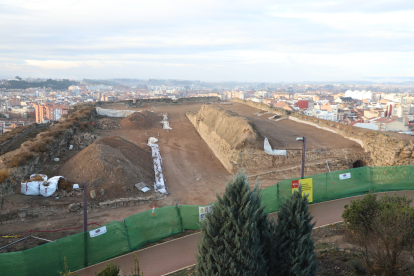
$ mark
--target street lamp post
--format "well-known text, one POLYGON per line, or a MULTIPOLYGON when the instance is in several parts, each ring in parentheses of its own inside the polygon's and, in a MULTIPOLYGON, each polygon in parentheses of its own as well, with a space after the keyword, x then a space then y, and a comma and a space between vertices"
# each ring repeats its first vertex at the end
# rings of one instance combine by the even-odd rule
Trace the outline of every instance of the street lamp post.
POLYGON ((305 163, 305 152, 306 142, 306 138, 304 135, 303 137, 299 137, 295 139, 298 141, 303 141, 302 155, 301 170, 301 179, 305 178, 304 177, 305 163))

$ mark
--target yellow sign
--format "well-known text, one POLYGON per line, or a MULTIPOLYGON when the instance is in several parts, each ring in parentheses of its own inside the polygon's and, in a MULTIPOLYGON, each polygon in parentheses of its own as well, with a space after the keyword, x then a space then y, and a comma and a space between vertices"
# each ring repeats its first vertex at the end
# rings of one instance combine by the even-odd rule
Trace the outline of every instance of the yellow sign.
POLYGON ((302 187, 302 195, 308 194, 308 198, 309 202, 313 202, 313 185, 312 178, 306 178, 308 179, 304 179, 296 180, 292 181, 292 195, 296 189, 297 191, 298 189, 299 183, 302 187))

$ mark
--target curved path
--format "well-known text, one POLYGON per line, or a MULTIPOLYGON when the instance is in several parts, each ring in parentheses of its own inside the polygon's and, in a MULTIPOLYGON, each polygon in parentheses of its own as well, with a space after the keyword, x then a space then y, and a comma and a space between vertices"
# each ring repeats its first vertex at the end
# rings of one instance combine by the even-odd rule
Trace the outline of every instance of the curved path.
MULTIPOLYGON (((147 276, 155 276, 166 275, 170 273, 190 266, 196 264, 195 254, 197 254, 197 244, 200 239, 200 233, 196 233, 191 235, 180 238, 151 247, 140 250, 136 252, 139 259, 141 271, 147 276)), ((347 198, 318 203, 309 205, 309 208, 316 221, 316 227, 320 227, 326 225, 342 221, 341 215, 343 211, 343 206, 349 203, 352 199, 364 197, 362 196, 356 196, 347 198)), ((121 269, 126 271, 129 276, 130 268, 134 266, 134 260, 133 253, 128 254, 109 260, 120 265, 121 269)), ((78 276, 86 276, 93 275, 105 266, 105 263, 100 263, 77 271, 78 276)), ((390 194, 406 195, 411 198, 414 198, 414 191, 399 191, 397 192, 387 192, 390 194)), ((270 213, 269 216, 276 219, 277 213, 270 213)), ((122 272, 120 275, 124 275, 122 272)))

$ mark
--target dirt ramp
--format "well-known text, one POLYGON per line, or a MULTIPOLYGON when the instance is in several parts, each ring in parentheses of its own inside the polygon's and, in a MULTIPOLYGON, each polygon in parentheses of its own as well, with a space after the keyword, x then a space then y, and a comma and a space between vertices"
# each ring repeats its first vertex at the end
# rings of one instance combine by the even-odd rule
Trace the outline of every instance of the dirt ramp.
POLYGON ((162 126, 160 122, 163 118, 155 112, 147 111, 143 111, 141 112, 136 112, 123 119, 120 123, 120 128, 126 130, 141 130, 160 127, 162 126))
POLYGON ((153 163, 151 153, 120 137, 116 136, 111 136, 100 139, 80 152, 60 167, 59 174, 65 176, 68 180, 81 184, 85 180, 88 184, 88 188, 95 190, 98 198, 116 198, 134 196, 143 194, 133 185, 142 181, 150 185, 153 191, 154 174, 153 163), (101 196, 101 189, 105 190, 101 196))
POLYGON ((265 154, 263 150, 264 138, 257 128, 254 123, 234 112, 229 111, 217 106, 203 105, 198 113, 187 112, 187 116, 193 124, 200 135, 209 146, 227 170, 232 173, 236 171, 240 168, 244 168, 250 172, 266 169, 272 165, 272 157, 265 154))

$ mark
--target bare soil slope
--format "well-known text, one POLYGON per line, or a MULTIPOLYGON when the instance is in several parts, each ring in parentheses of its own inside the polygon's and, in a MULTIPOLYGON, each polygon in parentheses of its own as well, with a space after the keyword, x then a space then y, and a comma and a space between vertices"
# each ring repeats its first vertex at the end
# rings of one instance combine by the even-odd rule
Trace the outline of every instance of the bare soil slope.
POLYGON ((116 136, 111 136, 100 139, 86 148, 60 167, 59 171, 60 175, 65 175, 66 178, 77 183, 87 182, 88 186, 95 189, 98 197, 104 198, 115 197, 124 197, 143 194, 133 185, 142 181, 148 184, 151 188, 154 181, 154 174, 153 163, 151 153, 120 137, 116 136), (102 197, 99 192, 102 188, 106 191, 102 197))
POLYGON ((188 112, 187 115, 190 118, 194 118, 197 126, 200 121, 208 127, 208 131, 215 133, 232 148, 239 149, 250 147, 257 148, 261 148, 263 143, 264 139, 253 122, 243 117, 239 117, 237 113, 227 110, 222 109, 221 107, 209 105, 203 105, 198 113, 188 112))
POLYGON ((129 130, 133 130, 137 129, 140 130, 153 128, 157 127, 161 127, 160 121, 163 119, 155 112, 145 111, 142 112, 136 112, 130 115, 124 119, 120 122, 120 128, 122 129, 129 130))

